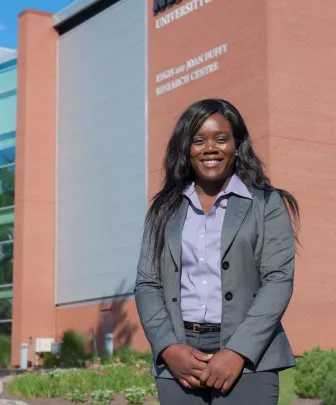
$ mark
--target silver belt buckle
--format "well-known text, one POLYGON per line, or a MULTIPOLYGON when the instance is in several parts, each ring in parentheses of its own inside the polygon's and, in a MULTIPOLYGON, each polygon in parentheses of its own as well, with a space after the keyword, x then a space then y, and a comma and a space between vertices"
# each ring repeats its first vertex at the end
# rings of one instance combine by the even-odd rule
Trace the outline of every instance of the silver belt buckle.
POLYGON ((199 333, 201 332, 201 325, 197 323, 196 323, 194 324, 193 325, 193 331, 199 333))

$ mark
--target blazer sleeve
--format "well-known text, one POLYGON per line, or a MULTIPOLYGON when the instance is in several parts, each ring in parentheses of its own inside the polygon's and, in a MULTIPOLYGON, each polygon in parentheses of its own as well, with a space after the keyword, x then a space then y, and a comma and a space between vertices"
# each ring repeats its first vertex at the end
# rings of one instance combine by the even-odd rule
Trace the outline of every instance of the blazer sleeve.
POLYGON ((244 320, 235 331, 225 347, 245 356, 255 367, 258 363, 270 343, 277 327, 288 305, 292 295, 293 287, 295 252, 295 242, 289 214, 286 206, 278 192, 273 190, 265 206, 264 219, 264 241, 261 255, 260 268, 261 286, 244 320))
POLYGON ((152 252, 150 247, 148 227, 145 227, 140 255, 137 270, 137 274, 134 293, 135 293, 135 299, 140 320, 146 336, 151 346, 154 362, 158 365, 162 364, 160 360, 160 353, 169 346, 180 343, 173 331, 172 323, 164 301, 163 290, 159 276, 155 274, 152 269, 152 252))

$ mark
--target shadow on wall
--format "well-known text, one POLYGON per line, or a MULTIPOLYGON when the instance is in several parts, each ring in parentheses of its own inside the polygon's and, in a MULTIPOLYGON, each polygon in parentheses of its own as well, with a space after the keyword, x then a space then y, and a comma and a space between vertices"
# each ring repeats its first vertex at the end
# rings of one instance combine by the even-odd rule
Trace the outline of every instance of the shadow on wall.
POLYGON ((100 353, 104 352, 105 346, 105 338, 106 334, 113 333, 114 339, 114 350, 116 351, 125 346, 131 345, 134 335, 139 330, 139 322, 137 316, 136 310, 132 311, 128 301, 133 298, 132 294, 126 293, 126 282, 124 279, 117 288, 114 297, 109 300, 103 299, 99 308, 99 322, 96 330, 92 337, 92 349, 100 353))

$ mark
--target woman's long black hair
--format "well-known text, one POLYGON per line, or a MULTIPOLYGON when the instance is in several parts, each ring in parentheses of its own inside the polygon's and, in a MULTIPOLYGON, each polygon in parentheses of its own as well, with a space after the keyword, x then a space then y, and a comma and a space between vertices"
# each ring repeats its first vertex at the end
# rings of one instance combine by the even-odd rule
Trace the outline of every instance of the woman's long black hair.
POLYGON ((194 173, 190 163, 190 150, 194 135, 207 119, 214 114, 222 114, 230 123, 238 154, 235 167, 235 172, 246 186, 272 191, 277 190, 289 209, 296 241, 299 225, 299 209, 297 201, 289 192, 273 187, 270 181, 263 171, 263 164, 253 150, 252 141, 242 117, 237 109, 227 101, 220 99, 206 99, 194 103, 182 114, 175 127, 167 148, 164 163, 165 177, 161 191, 156 194, 146 217, 146 226, 148 227, 153 255, 153 268, 155 273, 160 274, 160 258, 164 243, 165 228, 169 219, 182 203, 184 190, 193 180, 194 173))

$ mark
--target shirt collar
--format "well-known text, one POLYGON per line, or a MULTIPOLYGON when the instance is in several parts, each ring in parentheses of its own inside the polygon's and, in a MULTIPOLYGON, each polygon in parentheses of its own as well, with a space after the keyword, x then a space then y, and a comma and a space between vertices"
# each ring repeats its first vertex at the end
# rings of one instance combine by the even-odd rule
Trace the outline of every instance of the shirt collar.
MULTIPOLYGON (((252 199, 252 196, 250 192, 247 187, 242 181, 236 174, 233 174, 225 190, 222 191, 217 195, 216 200, 222 196, 225 196, 230 194, 234 194, 244 198, 252 199)), ((195 183, 192 183, 191 185, 187 187, 183 193, 184 195, 193 201, 194 197, 196 196, 195 183)))

